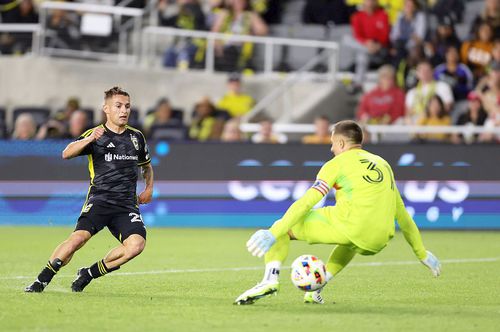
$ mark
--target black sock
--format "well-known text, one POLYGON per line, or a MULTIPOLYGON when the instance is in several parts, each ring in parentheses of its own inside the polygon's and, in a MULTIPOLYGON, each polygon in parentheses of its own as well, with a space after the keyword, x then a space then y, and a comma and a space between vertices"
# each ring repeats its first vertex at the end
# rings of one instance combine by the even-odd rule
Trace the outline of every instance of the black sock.
POLYGON ((119 266, 111 269, 106 266, 104 262, 104 259, 93 264, 89 269, 90 274, 94 279, 103 276, 120 268, 119 266))
POLYGON ((51 262, 49 261, 46 266, 40 273, 37 278, 40 282, 48 284, 61 268, 63 263, 60 259, 56 258, 51 262))

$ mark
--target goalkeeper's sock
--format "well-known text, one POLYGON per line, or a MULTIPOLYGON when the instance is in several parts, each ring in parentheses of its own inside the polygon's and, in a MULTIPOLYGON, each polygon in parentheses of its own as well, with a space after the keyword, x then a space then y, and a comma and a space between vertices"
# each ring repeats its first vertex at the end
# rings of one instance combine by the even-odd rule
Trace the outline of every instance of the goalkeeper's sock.
POLYGON ((279 277, 281 265, 281 261, 271 261, 273 262, 268 262, 265 267, 265 271, 264 276, 262 280, 263 284, 265 282, 277 282, 279 281, 279 277))
POLYGON ((52 261, 52 262, 48 261, 47 265, 43 268, 39 275, 38 274, 37 280, 43 284, 46 285, 51 282, 52 278, 55 276, 62 266, 63 264, 62 260, 61 260, 57 258, 52 261))
POLYGON ((108 268, 104 262, 104 260, 100 260, 93 264, 88 270, 90 275, 95 279, 105 275, 109 273, 119 269, 120 267, 118 266, 114 268, 108 268))

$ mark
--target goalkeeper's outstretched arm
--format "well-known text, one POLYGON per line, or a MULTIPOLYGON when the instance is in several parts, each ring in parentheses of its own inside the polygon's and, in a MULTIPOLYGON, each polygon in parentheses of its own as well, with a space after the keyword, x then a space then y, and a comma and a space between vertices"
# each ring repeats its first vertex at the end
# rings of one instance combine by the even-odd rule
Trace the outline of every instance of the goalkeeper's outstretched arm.
POLYGON ((396 219, 401 230, 406 240, 413 250, 418 259, 426 266, 427 266, 436 277, 440 275, 441 266, 439 261, 430 251, 426 251, 419 231, 414 221, 407 211, 403 201, 399 192, 396 187, 396 219))

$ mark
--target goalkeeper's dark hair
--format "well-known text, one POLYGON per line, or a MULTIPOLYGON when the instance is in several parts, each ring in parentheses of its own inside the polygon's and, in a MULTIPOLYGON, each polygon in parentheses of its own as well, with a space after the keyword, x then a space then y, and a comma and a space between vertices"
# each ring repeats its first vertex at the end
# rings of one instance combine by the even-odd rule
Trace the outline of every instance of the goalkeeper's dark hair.
POLYGON ((121 87, 115 86, 110 89, 105 91, 104 94, 105 94, 104 99, 107 100, 111 98, 116 95, 121 95, 125 96, 130 97, 129 93, 122 89, 121 87))
POLYGON ((354 121, 350 120, 344 120, 335 124, 334 129, 334 135, 341 135, 347 138, 351 144, 361 144, 363 140, 363 131, 361 127, 354 121))

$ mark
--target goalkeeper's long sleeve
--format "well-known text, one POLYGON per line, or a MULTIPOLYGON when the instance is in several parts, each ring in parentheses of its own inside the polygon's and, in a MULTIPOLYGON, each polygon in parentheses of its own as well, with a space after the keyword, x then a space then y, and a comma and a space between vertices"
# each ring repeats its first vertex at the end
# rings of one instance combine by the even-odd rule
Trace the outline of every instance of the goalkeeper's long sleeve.
POLYGON ((313 188, 309 188, 306 192, 301 198, 292 204, 282 218, 274 223, 270 230, 274 237, 277 238, 285 234, 298 222, 305 217, 308 212, 324 197, 319 191, 313 188))
POLYGON ((422 260, 426 258, 427 254, 419 231, 414 221, 407 211, 405 207, 404 203, 397 188, 395 194, 397 195, 396 200, 396 218, 399 226, 404 235, 405 239, 409 243, 418 259, 422 260))

